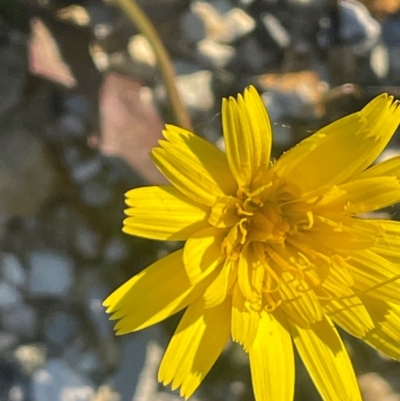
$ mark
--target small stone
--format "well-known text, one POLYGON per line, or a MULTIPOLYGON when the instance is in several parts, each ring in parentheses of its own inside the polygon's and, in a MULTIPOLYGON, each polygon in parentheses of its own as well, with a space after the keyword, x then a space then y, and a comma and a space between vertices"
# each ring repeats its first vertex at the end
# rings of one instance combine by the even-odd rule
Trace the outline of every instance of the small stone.
POLYGON ((382 79, 387 77, 389 69, 389 55, 387 47, 381 44, 377 44, 371 52, 370 57, 370 64, 371 68, 378 78, 382 79))
POLYGON ((282 49, 286 49, 290 45, 291 39, 289 34, 277 17, 269 13, 262 14, 261 20, 265 28, 269 34, 276 44, 282 49))
POLYGON ((74 280, 74 263, 70 258, 62 254, 51 251, 34 251, 29 255, 30 265, 29 289, 32 296, 37 297, 64 297, 68 296, 74 280))
MULTIPOLYGON (((85 123, 82 117, 74 113, 65 113, 59 118, 58 122, 60 126, 61 135, 65 137, 84 137, 86 133, 86 128, 85 123)), ((67 138, 61 138, 64 139, 69 139, 67 138)))
POLYGON ((344 42, 351 45, 355 54, 360 55, 366 54, 368 52, 376 45, 380 37, 381 31, 380 25, 370 14, 367 8, 356 0, 338 1, 340 20, 339 36, 344 42))
POLYGON ((213 75, 211 71, 206 70, 202 70, 188 75, 181 75, 177 77, 177 86, 182 99, 187 108, 193 112, 208 112, 213 106, 215 101, 212 86, 213 75))
POLYGON ((67 364, 62 360, 58 358, 50 359, 43 368, 35 372, 32 378, 32 395, 33 401, 53 401, 57 400, 80 401, 91 401, 95 393, 94 386, 86 379, 81 375, 79 375, 69 368, 67 364))
POLYGON ((14 306, 21 303, 22 301, 22 296, 18 289, 15 285, 8 283, 4 281, 0 281, 0 308, 8 308, 12 306, 14 306))
MULTIPOLYGON (((140 399, 132 396, 138 392, 138 394, 144 391, 140 388, 143 384, 142 379, 149 381, 157 388, 156 374, 154 370, 152 377, 146 377, 150 374, 148 373, 142 378, 142 374, 146 371, 146 367, 151 370, 158 367, 161 356, 157 354, 155 357, 159 359, 154 362, 153 358, 149 358, 149 347, 150 351, 154 345, 157 347, 157 341, 159 334, 159 328, 153 327, 143 332, 143 331, 122 337, 122 358, 116 371, 109 381, 115 391, 119 393, 122 400, 140 399)), ((152 387, 151 392, 155 391, 152 387)))
POLYGON ((67 343, 74 333, 78 327, 78 322, 74 316, 65 312, 57 311, 47 318, 45 324, 45 336, 47 341, 56 346, 61 346, 67 343))
POLYGON ((104 207, 110 200, 112 196, 112 192, 107 184, 103 178, 96 176, 95 178, 87 182, 80 188, 80 192, 82 200, 87 204, 93 207, 104 207))
POLYGON ((206 38, 206 27, 202 17, 191 9, 184 13, 181 19, 181 27, 183 31, 185 38, 190 41, 195 43, 200 41, 206 38))
POLYGON ((95 259, 98 255, 100 251, 100 243, 101 239, 100 234, 96 232, 83 222, 80 222, 76 227, 74 231, 73 245, 79 255, 80 255, 87 259, 95 259))
POLYGON ((100 157, 93 157, 87 160, 82 161, 72 166, 71 171, 71 175, 75 183, 82 184, 90 180, 98 175, 102 169, 102 161, 100 157))
POLYGON ((8 332, 4 331, 0 331, 0 355, 2 355, 6 354, 6 353, 17 345, 19 340, 17 336, 8 332))
POLYGON ((211 40, 205 39, 197 43, 197 47, 198 51, 202 58, 210 62, 213 67, 220 68, 224 68, 232 61, 236 54, 235 48, 231 46, 217 43, 217 42, 211 40))
POLYGON ((9 332, 16 335, 25 340, 31 340, 35 338, 37 334, 38 322, 38 316, 37 312, 34 308, 29 305, 25 304, 20 304, 13 307, 7 308, 7 310, 3 312, 2 321, 3 328, 9 332))
POLYGON ((3 277, 7 282, 14 285, 18 287, 24 287, 27 281, 27 273, 26 271, 17 257, 17 256, 11 253, 3 253, 0 257, 0 264, 3 277))
POLYGON ((128 47, 128 51, 133 61, 144 64, 149 67, 154 69, 157 64, 156 57, 153 49, 149 43, 146 37, 140 34, 131 37, 129 41, 128 47))
POLYGON ((107 243, 104 248, 103 255, 103 259, 110 264, 117 264, 124 260, 129 254, 129 250, 122 238, 118 237, 112 237, 107 243))
POLYGON ((31 376, 34 372, 44 366, 47 356, 47 352, 46 347, 42 344, 30 344, 28 345, 22 345, 17 348, 14 352, 14 356, 21 366, 23 371, 27 376, 31 376))

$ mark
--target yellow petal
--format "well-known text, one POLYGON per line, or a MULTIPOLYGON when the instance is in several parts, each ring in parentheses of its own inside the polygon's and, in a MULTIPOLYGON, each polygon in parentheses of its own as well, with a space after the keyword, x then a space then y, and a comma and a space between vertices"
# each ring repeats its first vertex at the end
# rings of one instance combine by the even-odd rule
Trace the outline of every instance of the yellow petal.
POLYGON ((164 135, 169 141, 160 141, 161 147, 153 149, 152 157, 157 166, 173 185, 190 198, 196 202, 211 207, 219 196, 230 195, 236 192, 237 185, 229 169, 225 155, 218 148, 201 138, 189 132, 174 126, 168 125, 164 135))
POLYGON ((320 197, 320 200, 312 210, 319 213, 327 212, 330 213, 340 212, 361 213, 377 210, 397 203, 400 199, 400 183, 398 178, 393 176, 368 178, 355 180, 341 185, 332 187, 330 191, 320 197))
POLYGON ((378 297, 385 301, 398 303, 400 300, 399 286, 400 280, 399 272, 397 266, 373 252, 368 250, 356 251, 351 253, 351 257, 345 263, 354 280, 354 285, 357 289, 357 293, 361 291, 367 293, 371 293, 374 297, 378 297))
POLYGON ((237 269, 230 260, 231 259, 226 259, 218 275, 205 291, 203 295, 205 308, 208 308, 216 306, 223 302, 226 298, 237 276, 237 269))
POLYGON ((378 164, 362 172, 357 178, 358 179, 371 178, 387 176, 393 176, 399 178, 400 176, 400 155, 392 158, 378 164))
POLYGON ((286 314, 300 325, 303 327, 309 327, 310 324, 322 319, 322 310, 318 299, 312 288, 304 281, 298 278, 293 277, 291 273, 287 272, 283 272, 278 293, 283 301, 281 305, 286 314))
POLYGON ((192 284, 194 284, 200 281, 209 274, 219 265, 223 262, 224 258, 221 252, 221 245, 225 234, 225 230, 220 230, 213 227, 209 227, 197 232, 187 240, 184 248, 183 259, 187 275, 192 284))
POLYGON ((364 341, 374 348, 397 360, 400 360, 400 339, 399 335, 400 331, 400 309, 399 305, 394 305, 373 297, 362 295, 361 298, 373 320, 375 325, 375 328, 368 332, 366 334, 363 338, 364 341))
POLYGON ((325 215, 323 216, 314 216, 314 223, 312 228, 307 233, 307 237, 314 241, 320 242, 326 247, 333 250, 340 249, 352 250, 368 248, 375 244, 379 235, 381 235, 382 230, 370 223, 370 220, 364 220, 346 216, 332 215, 328 217, 325 215), (335 220, 337 216, 339 220, 335 220))
POLYGON ((278 308, 274 313, 262 312, 257 335, 249 352, 252 381, 256 400, 261 401, 292 401, 294 394, 295 369, 294 360, 293 349, 290 335, 288 331, 284 315, 278 308))
POLYGON ((131 190, 126 193, 126 204, 130 207, 124 211, 128 217, 124 220, 123 231, 128 234, 159 240, 167 240, 176 241, 185 240, 194 233, 208 226, 207 219, 207 208, 194 202, 172 186, 154 186, 152 187, 144 187, 131 190))
POLYGON ((323 399, 327 401, 362 401, 361 397, 356 379, 349 356, 341 339, 329 318, 325 316, 323 320, 315 323, 308 329, 303 329, 293 324, 289 325, 291 333, 297 349, 315 385, 319 391, 323 399))
POLYGON ((355 296, 353 291, 348 287, 339 284, 336 288, 336 292, 330 294, 332 298, 331 300, 323 304, 323 310, 335 323, 351 334, 356 337, 361 337, 365 335, 365 333, 374 328, 374 324, 369 314, 362 301, 359 297, 355 296))
POLYGON ((400 222, 396 221, 388 220, 370 220, 369 223, 374 226, 375 226, 377 230, 380 230, 380 234, 375 244, 371 247, 371 251, 388 260, 392 263, 399 264, 400 262, 400 222))
POLYGON ((180 388, 180 395, 186 398, 190 397, 197 388, 215 362, 218 357, 221 353, 229 338, 230 332, 230 318, 231 302, 229 298, 223 303, 214 308, 204 309, 203 300, 199 299, 194 303, 189 306, 177 328, 169 344, 160 366, 158 379, 166 385, 172 382, 172 389, 180 388))
POLYGON ((260 315, 261 303, 253 305, 252 303, 245 299, 237 284, 233 292, 232 303, 232 321, 231 325, 232 339, 242 345, 246 352, 250 349, 257 334, 260 315))
POLYGON ((272 136, 270 121, 264 105, 254 86, 246 89, 244 96, 238 95, 237 100, 232 97, 223 100, 222 107, 222 116, 223 132, 225 141, 227 156, 230 168, 240 187, 245 188, 249 188, 251 181, 268 169, 271 147, 272 136))
POLYGON ((188 278, 182 260, 183 250, 179 250, 156 262, 129 280, 112 293, 102 304, 107 308, 107 313, 111 313, 111 320, 120 319, 115 328, 118 334, 123 334, 139 330, 159 322, 176 313, 201 296, 210 281, 204 281, 193 287, 188 278))
POLYGON ((295 184, 306 193, 326 185, 330 186, 342 183, 352 178, 371 165, 384 148, 398 127, 400 120, 400 110, 392 97, 382 94, 373 100, 359 112, 343 118, 321 129, 283 155, 273 166, 273 170, 278 176, 283 177, 295 184))

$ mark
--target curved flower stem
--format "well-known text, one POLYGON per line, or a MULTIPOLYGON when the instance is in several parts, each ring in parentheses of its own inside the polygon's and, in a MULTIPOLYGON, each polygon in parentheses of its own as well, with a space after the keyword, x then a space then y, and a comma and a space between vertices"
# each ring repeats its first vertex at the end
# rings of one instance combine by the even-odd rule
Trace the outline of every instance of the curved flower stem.
POLYGON ((160 39, 153 25, 141 9, 135 0, 114 0, 115 4, 117 4, 148 40, 155 53, 158 64, 160 68, 176 119, 176 123, 185 129, 192 130, 190 118, 186 109, 181 100, 175 84, 175 77, 174 70, 167 52, 160 39))

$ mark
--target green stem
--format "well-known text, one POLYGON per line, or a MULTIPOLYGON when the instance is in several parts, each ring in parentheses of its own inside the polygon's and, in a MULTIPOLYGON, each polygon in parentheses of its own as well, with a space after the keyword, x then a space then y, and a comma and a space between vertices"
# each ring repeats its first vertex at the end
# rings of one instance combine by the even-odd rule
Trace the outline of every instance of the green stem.
POLYGON ((191 120, 187 111, 181 100, 175 84, 175 75, 173 67, 167 52, 161 41, 157 32, 151 22, 141 9, 135 0, 113 0, 115 2, 148 40, 153 49, 160 69, 163 77, 164 81, 175 116, 177 124, 186 129, 192 130, 191 120))

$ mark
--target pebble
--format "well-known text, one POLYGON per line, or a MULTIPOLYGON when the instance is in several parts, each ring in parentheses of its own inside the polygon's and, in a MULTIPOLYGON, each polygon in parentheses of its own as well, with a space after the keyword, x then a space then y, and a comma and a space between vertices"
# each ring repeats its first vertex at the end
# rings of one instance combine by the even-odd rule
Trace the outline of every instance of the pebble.
POLYGON ((44 334, 47 341, 51 344, 57 346, 55 347, 65 346, 73 335, 77 330, 79 326, 76 318, 71 314, 66 312, 60 311, 56 311, 46 318, 45 323, 44 334))
POLYGON ((378 42, 381 32, 380 24, 371 16, 367 8, 362 4, 354 0, 348 0, 338 2, 339 9, 340 21, 339 35, 342 40, 347 43, 353 45, 353 52, 358 55, 364 54, 370 51, 378 42))
POLYGON ((219 68, 225 68, 234 58, 236 54, 236 51, 234 47, 227 45, 218 43, 212 40, 205 39, 198 42, 196 46, 202 60, 208 61, 212 67, 219 68))
POLYGON ((92 229, 89 225, 82 221, 79 221, 75 227, 73 241, 73 245, 78 254, 86 259, 94 259, 99 256, 100 250, 100 245, 101 237, 99 233, 92 229))
MULTIPOLYGON (((149 350, 159 337, 160 333, 158 327, 153 326, 145 331, 141 331, 133 334, 121 337, 122 358, 114 375, 108 379, 115 391, 120 394, 122 400, 132 400, 135 393, 140 390, 140 382, 141 376, 146 368, 146 364, 152 361, 147 359, 149 350)), ((153 386, 157 386, 155 371, 153 377, 149 379, 153 386)), ((161 354, 157 362, 157 367, 161 357, 161 354)))
POLYGON ((79 185, 84 183, 94 178, 101 172, 102 168, 102 162, 101 157, 96 156, 72 165, 70 171, 72 179, 79 185))
POLYGON ((62 359, 54 358, 48 361, 44 367, 33 374, 32 381, 32 401, 53 401, 57 400, 62 401, 91 401, 95 391, 93 384, 81 375, 74 372, 62 359))
POLYGON ((103 253, 103 257, 106 262, 112 265, 116 265, 124 260, 129 254, 129 250, 125 242, 122 238, 118 236, 114 236, 107 242, 104 248, 103 253))
POLYGON ((212 88, 213 76, 212 72, 207 70, 201 70, 191 74, 185 75, 179 75, 177 78, 177 86, 183 102, 188 109, 194 113, 199 112, 206 112, 211 110, 215 103, 214 94, 212 88))
POLYGON ((19 337, 24 340, 31 340, 35 339, 38 333, 38 312, 35 308, 30 305, 23 303, 11 307, 4 311, 1 319, 2 323, 3 329, 19 337))
POLYGON ((20 292, 16 286, 12 284, 8 283, 4 281, 0 281, 0 308, 8 308, 12 306, 14 306, 21 303, 23 298, 20 292))
POLYGON ((33 251, 29 256, 30 266, 29 289, 32 296, 37 297, 53 297, 60 298, 67 297, 69 294, 74 281, 74 263, 70 257, 51 250, 46 251, 33 251))
POLYGON ((0 267, 2 274, 3 278, 9 283, 14 285, 18 287, 24 287, 27 281, 27 273, 20 261, 15 254, 9 253, 4 253, 0 255, 0 267))

